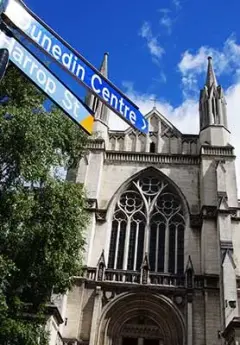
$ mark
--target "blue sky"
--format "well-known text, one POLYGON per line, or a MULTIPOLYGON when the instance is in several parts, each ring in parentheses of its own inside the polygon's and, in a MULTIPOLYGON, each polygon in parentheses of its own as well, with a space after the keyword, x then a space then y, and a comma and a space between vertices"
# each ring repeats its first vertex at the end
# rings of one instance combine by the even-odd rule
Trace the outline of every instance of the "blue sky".
MULTIPOLYGON (((228 107, 229 127, 232 133, 231 142, 235 147, 237 156, 240 157, 240 138, 239 134, 240 120, 240 31, 239 19, 240 5, 239 0, 231 0, 231 5, 225 0, 129 0, 116 1, 108 0, 96 1, 98 0, 84 1, 74 0, 66 2, 54 0, 45 1, 25 0, 28 7, 33 11, 95 66, 99 68, 104 52, 109 52, 109 79, 125 92, 140 108, 144 114, 153 108, 153 98, 157 99, 157 109, 184 133, 198 133, 199 129, 198 108, 199 91, 205 82, 207 57, 212 55, 218 82, 224 87, 228 107)), ((113 113, 110 119, 110 128, 125 128, 125 124, 113 113)), ((240 159, 237 158, 237 173, 240 177, 240 159)))
MULTIPOLYGON (((108 0, 96 1, 98 0, 86 1, 72 0, 61 6, 59 1, 53 0, 47 1, 26 0, 27 5, 94 65, 99 66, 104 52, 108 51, 110 55, 109 59, 110 79, 124 90, 123 82, 133 83, 135 89, 140 93, 153 94, 160 100, 167 100, 174 106, 179 105, 183 99, 181 79, 182 75, 179 70, 178 65, 184 52, 188 50, 195 55, 200 47, 207 46, 221 50, 225 41, 234 34, 237 39, 240 34, 239 17, 240 3, 236 0, 231 0, 231 6, 227 5, 226 1, 208 0, 167 0, 163 1, 155 0, 148 1, 144 0, 136 1, 123 0, 119 3, 108 0)), ((222 75, 221 80, 222 84, 227 88, 232 81, 228 75, 222 75)), ((203 83, 204 77, 202 73, 198 79, 200 87, 203 83)))

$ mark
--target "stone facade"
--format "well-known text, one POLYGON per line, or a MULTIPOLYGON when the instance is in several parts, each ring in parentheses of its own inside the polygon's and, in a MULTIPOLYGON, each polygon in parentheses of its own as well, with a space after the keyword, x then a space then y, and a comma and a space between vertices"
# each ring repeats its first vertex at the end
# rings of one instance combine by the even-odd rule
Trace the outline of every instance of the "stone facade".
MULTIPOLYGON (((200 345, 237 344, 240 331, 238 290, 240 282, 240 209, 237 197, 234 148, 230 145, 227 125, 226 104, 222 89, 217 83, 212 66, 212 62, 209 58, 206 84, 200 94, 200 135, 184 135, 177 129, 154 107, 146 116, 150 126, 150 133, 145 136, 131 128, 124 131, 113 131, 108 128, 108 110, 90 94, 87 101, 96 111, 95 134, 89 145, 89 151, 79 164, 77 170, 68 174, 68 178, 84 184, 88 193, 90 220, 86 234, 85 271, 83 277, 76 277, 76 285, 62 300, 62 317, 64 321, 60 333, 66 344, 107 345, 161 345, 200 345)), ((106 54, 100 71, 107 77, 107 56, 106 54)))

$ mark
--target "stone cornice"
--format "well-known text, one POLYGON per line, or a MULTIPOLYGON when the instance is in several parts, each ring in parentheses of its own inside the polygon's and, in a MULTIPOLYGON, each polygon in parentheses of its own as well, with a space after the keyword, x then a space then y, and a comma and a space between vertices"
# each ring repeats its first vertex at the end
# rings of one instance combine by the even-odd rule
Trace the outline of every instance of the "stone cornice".
POLYGON ((62 324, 64 322, 57 306, 50 304, 49 303, 46 307, 47 311, 48 314, 54 316, 58 324, 62 324))
POLYGON ((87 149, 92 151, 99 150, 105 150, 105 141, 102 139, 90 139, 87 144, 87 149))
POLYGON ((204 219, 216 219, 217 215, 217 206, 212 206, 204 205, 203 207, 202 205, 201 214, 201 218, 204 219))
POLYGON ((112 269, 108 269, 104 270, 102 278, 99 281, 97 271, 97 267, 85 267, 83 276, 74 278, 76 282, 79 281, 85 282, 86 286, 101 286, 107 288, 113 287, 126 289, 156 289, 165 291, 172 290, 172 291, 179 290, 187 292, 191 292, 196 289, 199 290, 219 290, 219 275, 215 274, 207 274, 201 275, 197 274, 193 276, 193 286, 188 290, 187 283, 187 275, 174 275, 165 273, 161 273, 149 272, 149 279, 148 283, 141 283, 140 279, 141 273, 140 271, 116 270, 112 269))
MULTIPOLYGON (((44 306, 44 315, 48 317, 51 316, 53 316, 58 324, 59 325, 63 323, 64 322, 57 306, 49 303, 44 306)), ((23 314, 24 318, 29 319, 36 319, 38 316, 33 308, 33 306, 32 304, 28 304, 26 303, 24 307, 25 307, 24 313, 23 314)))
POLYGON ((105 157, 105 163, 109 164, 117 162, 123 163, 127 163, 148 164, 161 164, 182 165, 199 165, 200 161, 199 156, 197 155, 170 154, 161 154, 138 152, 112 151, 107 151, 105 157))
MULTIPOLYGON (((230 208, 223 210, 217 208, 219 207, 215 206, 203 205, 200 213, 196 214, 190 214, 190 227, 193 228, 198 228, 200 229, 202 225, 203 219, 217 219, 217 216, 221 214, 230 215, 232 221, 239 222, 240 222, 240 208, 238 207, 228 207, 230 208)), ((99 209, 98 207, 98 203, 96 199, 88 199, 87 201, 88 205, 87 210, 91 212, 95 212, 96 220, 100 222, 105 222, 106 220, 107 209, 99 209)))
POLYGON ((217 206, 203 205, 200 213, 198 214, 191 214, 190 217, 190 226, 193 228, 201 228, 203 219, 217 219, 217 216, 221 214, 230 215, 232 221, 240 221, 240 208, 238 207, 228 207, 228 209, 223 210, 218 208, 217 206))

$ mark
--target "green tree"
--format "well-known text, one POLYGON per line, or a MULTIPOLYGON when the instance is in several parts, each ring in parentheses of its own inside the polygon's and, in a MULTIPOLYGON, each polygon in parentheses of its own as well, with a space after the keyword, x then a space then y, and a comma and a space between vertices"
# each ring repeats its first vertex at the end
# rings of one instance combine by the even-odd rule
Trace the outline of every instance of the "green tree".
POLYGON ((84 244, 84 231, 87 221, 85 194, 82 185, 64 181, 53 173, 55 167, 61 166, 68 168, 74 167, 84 151, 88 136, 75 124, 64 115, 57 107, 52 107, 47 112, 43 105, 46 98, 14 67, 10 66, 0 86, 0 236, 0 345, 36 345, 38 340, 40 345, 46 344, 46 334, 44 330, 44 305, 48 302, 53 289, 59 293, 64 293, 72 284, 71 276, 79 275, 81 268, 81 256, 84 244), (30 308, 35 317, 26 320, 26 308, 30 308))

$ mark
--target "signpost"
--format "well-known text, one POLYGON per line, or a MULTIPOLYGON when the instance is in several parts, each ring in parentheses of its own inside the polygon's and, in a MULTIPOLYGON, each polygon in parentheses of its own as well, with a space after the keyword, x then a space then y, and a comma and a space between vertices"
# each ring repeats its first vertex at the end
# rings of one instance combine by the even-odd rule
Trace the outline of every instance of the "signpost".
POLYGON ((33 43, 44 52, 47 54, 78 81, 86 87, 92 92, 104 103, 118 115, 129 124, 138 130, 144 133, 148 133, 148 122, 141 113, 136 105, 130 100, 94 67, 84 58, 42 21, 35 15, 19 0, 8 0, 4 11, 3 18, 6 22, 6 18, 33 43))
POLYGON ((4 49, 0 49, 0 83, 3 78, 4 78, 5 72, 7 68, 9 60, 9 53, 7 49, 3 48, 4 49))
POLYGON ((54 102, 75 122, 79 124, 88 134, 91 134, 93 125, 94 117, 90 114, 90 110, 83 106, 80 100, 62 83, 37 59, 13 37, 8 37, 4 32, 0 32, 0 49, 8 49, 9 59, 30 79, 54 102))

